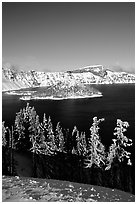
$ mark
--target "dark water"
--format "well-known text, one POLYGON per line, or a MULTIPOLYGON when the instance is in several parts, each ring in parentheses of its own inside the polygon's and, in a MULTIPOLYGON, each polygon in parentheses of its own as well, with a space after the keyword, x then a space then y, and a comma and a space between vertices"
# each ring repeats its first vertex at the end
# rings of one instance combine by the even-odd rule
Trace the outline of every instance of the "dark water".
MULTIPOLYGON (((48 116, 50 115, 54 126, 59 120, 63 128, 67 128, 72 129, 76 125, 80 131, 86 131, 89 135, 89 129, 92 123, 92 119, 95 115, 99 118, 105 118, 105 120, 100 126, 100 135, 104 144, 110 144, 113 137, 113 131, 116 125, 116 120, 120 119, 124 121, 128 121, 130 125, 126 134, 129 138, 132 138, 134 143, 135 135, 135 85, 131 84, 126 85, 95 85, 93 86, 103 93, 103 97, 99 98, 82 99, 72 100, 53 101, 51 100, 37 100, 29 101, 30 106, 34 106, 37 113, 40 117, 41 121, 45 112, 48 116)), ((7 95, 3 94, 2 102, 2 120, 6 122, 6 125, 10 126, 14 124, 15 117, 17 112, 22 108, 26 106, 27 102, 19 100, 19 96, 7 95)), ((37 88, 37 90, 41 88, 37 88)))

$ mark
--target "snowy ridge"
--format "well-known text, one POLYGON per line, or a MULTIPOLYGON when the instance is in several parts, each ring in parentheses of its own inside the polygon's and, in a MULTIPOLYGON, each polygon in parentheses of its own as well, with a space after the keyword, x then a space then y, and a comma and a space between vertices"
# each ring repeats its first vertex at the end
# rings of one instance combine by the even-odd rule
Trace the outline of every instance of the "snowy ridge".
POLYGON ((27 71, 29 72, 23 71, 16 71, 11 69, 13 68, 3 68, 2 71, 2 89, 3 91, 12 90, 17 90, 23 88, 49 86, 56 85, 60 83, 64 84, 64 86, 68 85, 72 86, 78 84, 76 85, 83 84, 107 84, 128 83, 135 83, 135 75, 133 74, 128 73, 124 72, 116 72, 106 69, 104 69, 102 65, 96 65, 92 66, 89 66, 77 69, 72 71, 62 72, 47 72, 27 71))

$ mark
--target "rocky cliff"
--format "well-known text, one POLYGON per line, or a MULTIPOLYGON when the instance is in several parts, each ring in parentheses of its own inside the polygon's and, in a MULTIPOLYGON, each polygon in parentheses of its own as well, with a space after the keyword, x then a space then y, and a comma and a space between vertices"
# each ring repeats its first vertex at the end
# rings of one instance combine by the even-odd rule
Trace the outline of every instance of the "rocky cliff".
POLYGON ((73 70, 74 71, 60 72, 40 72, 32 70, 32 71, 18 71, 12 68, 2 68, 2 89, 3 91, 12 90, 17 90, 17 89, 33 87, 40 86, 40 87, 45 86, 49 86, 56 85, 60 83, 66 85, 67 83, 67 87, 80 84, 103 84, 124 83, 135 83, 135 75, 133 74, 128 73, 124 72, 115 72, 108 69, 104 69, 102 65, 97 65, 93 66, 89 66, 73 70))

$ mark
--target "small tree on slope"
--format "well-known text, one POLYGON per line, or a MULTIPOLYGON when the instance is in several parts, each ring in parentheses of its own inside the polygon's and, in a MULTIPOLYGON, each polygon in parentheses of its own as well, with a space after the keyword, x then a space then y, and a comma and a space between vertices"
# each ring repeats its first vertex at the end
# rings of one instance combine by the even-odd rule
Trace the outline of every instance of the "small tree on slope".
POLYGON ((4 148, 7 144, 7 143, 6 137, 7 129, 4 124, 5 124, 4 120, 2 123, 2 145, 4 148))
POLYGON ((75 140, 76 142, 76 144, 75 149, 73 146, 72 153, 76 154, 80 156, 85 156, 86 152, 87 154, 87 151, 86 147, 87 149, 86 138, 85 133, 81 132, 80 134, 76 126, 74 126, 74 128, 72 132, 72 136, 75 140), (74 137, 75 134, 75 138, 74 137))
POLYGON ((124 134, 125 131, 126 133, 128 126, 129 128, 129 126, 128 122, 123 122, 119 119, 117 119, 117 126, 114 130, 117 132, 114 132, 114 134, 116 137, 116 139, 113 139, 113 144, 110 146, 109 151, 107 157, 107 168, 106 166, 105 170, 109 170, 110 169, 112 164, 115 161, 113 160, 118 160, 120 162, 124 161, 124 159, 127 159, 127 163, 128 165, 132 165, 130 158, 131 153, 125 150, 125 148, 132 145, 132 140, 127 138, 124 134))
POLYGON ((53 127, 50 116, 49 116, 47 124, 47 143, 50 147, 51 150, 55 153, 55 152, 57 149, 57 147, 55 143, 55 136, 53 131, 53 127))
POLYGON ((85 156, 87 152, 87 147, 86 136, 85 132, 81 132, 80 137, 80 147, 81 155, 85 156))
POLYGON ((72 154, 78 154, 79 156, 80 152, 80 143, 79 132, 76 126, 74 126, 72 133, 72 147, 73 145, 72 150, 72 154))
POLYGON ((64 137, 61 126, 60 127, 60 122, 58 122, 56 127, 55 134, 55 141, 57 148, 58 151, 60 152, 64 152, 64 137))
POLYGON ((88 155, 85 161, 86 168, 88 168, 92 167, 93 164, 98 167, 103 167, 101 166, 105 164, 105 148, 103 144, 101 143, 98 131, 99 129, 98 125, 99 125, 100 121, 101 122, 105 120, 103 118, 98 120, 97 117, 94 117, 93 119, 93 123, 90 129, 91 133, 88 143, 89 148, 88 149, 88 155))
POLYGON ((30 136, 34 130, 33 125, 36 121, 36 118, 37 114, 34 108, 29 106, 29 104, 28 102, 26 108, 21 109, 16 115, 14 129, 14 133, 16 148, 19 149, 25 150, 29 150, 31 146, 30 137, 30 136))
POLYGON ((48 129, 48 121, 46 117, 46 114, 44 113, 42 126, 43 126, 44 133, 45 139, 47 139, 48 129))

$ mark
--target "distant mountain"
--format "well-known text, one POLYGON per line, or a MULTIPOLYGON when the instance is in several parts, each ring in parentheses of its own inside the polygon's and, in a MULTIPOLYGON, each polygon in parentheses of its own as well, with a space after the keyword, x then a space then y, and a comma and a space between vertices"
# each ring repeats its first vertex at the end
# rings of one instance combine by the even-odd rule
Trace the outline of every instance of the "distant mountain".
POLYGON ((60 72, 40 72, 32 70, 30 71, 20 71, 11 67, 10 68, 6 68, 6 67, 2 68, 2 90, 4 91, 13 90, 17 90, 23 88, 35 87, 40 86, 40 87, 45 86, 53 86, 57 85, 61 83, 62 84, 68 88, 74 86, 78 86, 82 84, 107 84, 128 83, 135 83, 135 76, 136 75, 125 72, 118 72, 112 71, 108 69, 104 69, 102 65, 96 65, 92 66, 89 66, 73 70, 74 71, 60 72))

